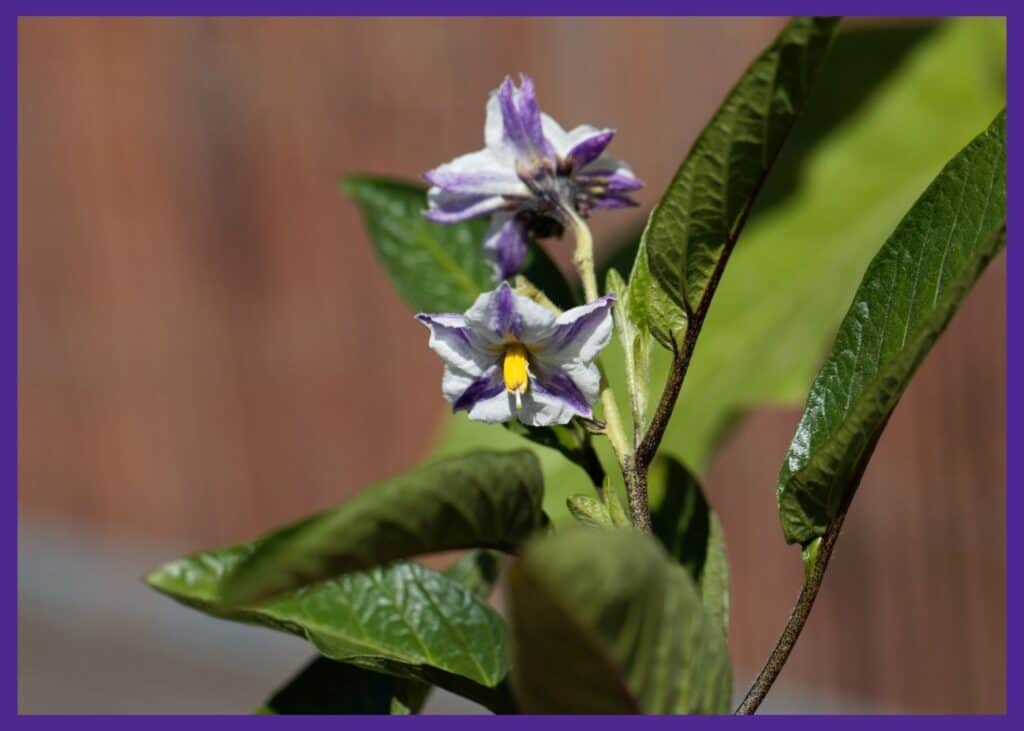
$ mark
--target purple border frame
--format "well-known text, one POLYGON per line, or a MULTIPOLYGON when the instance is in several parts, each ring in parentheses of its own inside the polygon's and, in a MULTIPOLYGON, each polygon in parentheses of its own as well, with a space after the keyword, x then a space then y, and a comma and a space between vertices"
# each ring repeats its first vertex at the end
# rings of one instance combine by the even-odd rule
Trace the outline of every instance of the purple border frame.
MULTIPOLYGON (((870 0, 838 2, 729 0, 690 0, 684 4, 670 0, 634 0, 627 4, 605 0, 488 0, 487 4, 470 0, 378 0, 374 2, 315 0, 207 0, 132 2, 114 0, 13 2, 4 34, 10 46, 2 60, 4 96, 9 106, 3 117, 3 134, 9 141, 4 148, 2 166, 9 170, 4 206, 9 229, 13 227, 13 244, 3 251, 0 267, 11 286, 2 319, 9 355, 3 361, 3 378, 13 385, 4 393, 6 445, 2 457, 14 486, 15 504, 10 514, 9 561, 17 571, 17 327, 17 217, 18 213, 17 118, 17 29, 19 16, 74 15, 365 15, 449 16, 472 15, 601 15, 605 16, 819 14, 924 16, 945 15, 995 15, 1008 17, 1007 95, 1011 99, 1019 98, 1021 55, 1014 43, 1020 22, 1010 0, 870 0)), ((1006 480, 1007 576, 1006 716, 871 716, 870 723, 932 729, 975 724, 984 728, 1008 727, 1024 714, 1024 703, 1010 690, 1022 686, 1020 625, 1011 619, 1024 615, 1020 587, 1010 580, 1013 568, 1022 565, 1021 540, 1012 529, 1011 516, 1021 517, 1021 477, 1024 472, 1024 452, 1007 448, 1006 480)), ((79 728, 132 727, 142 718, 150 729, 178 728, 179 716, 143 716, 17 716, 17 582, 7 580, 3 621, 9 628, 4 642, 7 660, 1 674, 10 690, 10 710, 17 724, 43 728, 72 722, 79 728)), ((623 722, 666 729, 685 724, 720 727, 732 723, 757 723, 778 726, 812 728, 821 721, 815 716, 784 717, 762 716, 758 722, 725 717, 587 717, 588 728, 611 728, 623 722)), ((1007 263, 1007 374, 1012 374, 1024 366, 1024 346, 1013 338, 1024 317, 1024 289, 1016 290, 1013 285, 1024 281, 1024 254, 1008 246, 1007 263)), ((401 723, 439 730, 485 723, 494 728, 521 727, 521 717, 490 717, 421 716, 416 718, 362 717, 356 723, 368 728, 401 723)), ((310 717, 193 716, 188 722, 220 730, 254 724, 299 724, 309 728, 337 728, 338 719, 310 717)), ((1018 380, 1007 378, 1007 445, 1021 437, 1022 386, 1018 380)), ((1008 183, 1011 193, 1023 174, 1022 148, 1008 144, 1008 183)), ((843 728, 856 728, 867 719, 857 716, 829 716, 827 722, 843 728)), ((564 723, 562 717, 533 717, 525 721, 546 731, 564 723)), ((1010 233, 1024 218, 1024 214, 1011 205, 1008 211, 1010 233)), ((1012 112, 1008 122, 1011 130, 1021 126, 1012 112)))

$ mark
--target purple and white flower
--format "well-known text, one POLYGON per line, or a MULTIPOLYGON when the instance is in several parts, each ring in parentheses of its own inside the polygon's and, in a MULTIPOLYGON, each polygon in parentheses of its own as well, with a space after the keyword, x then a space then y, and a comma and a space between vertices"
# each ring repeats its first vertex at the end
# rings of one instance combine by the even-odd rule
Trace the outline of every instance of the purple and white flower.
POLYGON ((558 235, 576 214, 585 218, 591 210, 616 208, 637 205, 627 194, 644 186, 627 164, 604 154, 614 135, 614 130, 582 125, 568 132, 539 108, 531 78, 523 74, 518 88, 508 76, 497 90, 492 92, 486 107, 485 147, 479 151, 463 155, 423 175, 429 185, 427 219, 442 223, 452 223, 487 214, 493 217, 483 246, 493 262, 497 280, 507 279, 519 269, 525 256, 529 234, 558 235))
POLYGON ((575 416, 594 418, 591 407, 599 395, 601 376, 594 359, 609 341, 612 330, 612 294, 557 315, 527 297, 516 294, 506 282, 496 290, 481 294, 465 314, 417 314, 417 318, 431 330, 429 345, 445 362, 441 391, 455 412, 466 411, 471 420, 496 423, 517 419, 531 427, 568 423, 575 416))

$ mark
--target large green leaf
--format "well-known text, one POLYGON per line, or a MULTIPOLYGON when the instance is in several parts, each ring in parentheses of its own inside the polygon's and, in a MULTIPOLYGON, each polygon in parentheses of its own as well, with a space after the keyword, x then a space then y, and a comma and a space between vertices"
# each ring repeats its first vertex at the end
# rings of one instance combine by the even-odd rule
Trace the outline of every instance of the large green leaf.
POLYGON ((219 618, 264 626, 306 638, 326 657, 372 671, 441 686, 491 707, 502 707, 501 684, 507 673, 504 624, 500 617, 476 595, 453 580, 415 563, 397 563, 342 577, 259 605, 225 608, 219 601, 223 578, 253 551, 252 543, 211 552, 196 554, 167 564, 145 577, 149 586, 186 605, 219 618))
POLYGON ((720 274, 722 265, 795 120, 802 109, 834 35, 838 18, 794 18, 771 44, 750 66, 699 136, 650 217, 641 242, 636 281, 631 285, 636 297, 647 296, 647 319, 653 334, 669 348, 684 337, 679 323, 703 306, 706 294, 720 274))
POLYGON ((663 455, 656 458, 649 471, 648 485, 653 531, 667 551, 687 570, 699 592, 707 612, 727 633, 729 620, 729 574, 724 532, 718 516, 712 511, 697 479, 685 466, 670 456, 663 455))
POLYGON ((779 477, 778 504, 786 541, 806 543, 823 534, 855 490, 891 413, 915 371, 989 261, 1004 244, 1006 207, 1005 174, 1005 111, 985 130, 948 163, 909 211, 870 264, 841 325, 832 350, 815 381, 779 477))
MULTIPOLYGON (((480 293, 494 288, 493 271, 484 254, 482 247, 487 226, 487 219, 477 219, 456 224, 440 225, 422 217, 426 206, 426 188, 415 183, 372 177, 348 177, 341 182, 341 187, 358 205, 376 254, 402 298, 414 312, 464 312, 480 293)), ((571 306, 572 295, 562 274, 539 245, 530 246, 523 274, 559 306, 571 306)))
MULTIPOLYGON (((274 694, 260 710, 262 714, 294 715, 299 714, 400 714, 419 713, 431 687, 422 681, 393 676, 319 656, 310 662, 274 694)), ((498 576, 499 554, 486 550, 470 551, 445 570, 444 576, 462 586, 484 600, 488 597, 498 576)))
POLYGON ((342 181, 341 187, 359 206, 371 242, 377 255, 403 300, 416 312, 461 312, 468 308, 479 293, 492 287, 492 271, 481 250, 487 222, 480 220, 445 226, 426 220, 423 215, 426 205, 425 188, 402 181, 368 177, 350 177, 342 181))
POLYGON ((731 670, 724 636, 718 624, 706 614, 690 576, 654 541, 631 528, 599 529, 577 526, 529 544, 522 559, 509 570, 509 596, 513 646, 513 686, 517 700, 526 713, 662 713, 727 713, 731 694, 731 670))
POLYGON ((225 580, 223 601, 234 604, 250 603, 322 580, 407 557, 448 550, 479 547, 513 552, 518 544, 544 524, 542 475, 535 457, 527 449, 507 453, 481 452, 437 461, 363 491, 335 509, 310 517, 258 541, 255 550, 225 580))
MULTIPOLYGON (((857 31, 857 41, 843 54, 845 32, 838 38, 808 104, 769 179, 761 201, 772 199, 777 203, 752 217, 721 281, 701 335, 683 389, 662 446, 699 474, 705 471, 719 441, 740 414, 758 404, 800 407, 869 260, 906 211, 951 156, 986 125, 1003 105, 1005 21, 995 19, 960 19, 946 22, 923 38, 917 32, 898 36, 911 50, 887 53, 896 69, 880 74, 875 56, 869 63, 857 60, 872 48, 889 48, 894 40, 879 44, 868 30, 857 31), (858 106, 837 121, 829 109, 848 87, 869 91, 858 106), (784 184, 797 187, 772 193, 776 171, 786 170, 795 151, 804 159, 797 172, 784 175, 784 184), (873 85, 861 81, 860 74, 871 70, 873 85)), ((535 448, 545 476, 545 509, 557 524, 570 518, 564 504, 568 496, 590 492, 588 477, 551 450, 535 448)), ((457 416, 446 416, 437 452, 450 455, 478 448, 512 448, 521 443, 515 436, 457 416)), ((626 383, 621 350, 614 339, 604 353, 604 366, 613 387, 626 383)), ((670 359, 663 349, 654 348, 650 381, 663 383, 670 359)), ((595 441, 610 475, 616 462, 602 440, 595 441)), ((620 390, 623 411, 629 406, 620 390)))

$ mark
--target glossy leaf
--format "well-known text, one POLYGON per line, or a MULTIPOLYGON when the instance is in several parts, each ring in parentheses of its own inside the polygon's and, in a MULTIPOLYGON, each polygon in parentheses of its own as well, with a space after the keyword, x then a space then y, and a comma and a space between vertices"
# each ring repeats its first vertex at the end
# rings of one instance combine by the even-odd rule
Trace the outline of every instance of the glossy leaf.
POLYGON ((258 605, 225 608, 218 600, 224 577, 253 551, 252 544, 194 555, 172 562, 151 573, 146 579, 150 586, 177 601, 216 617, 264 626, 308 639, 323 656, 368 670, 439 685, 489 706, 501 704, 500 686, 507 673, 504 624, 500 617, 471 591, 448 578, 415 563, 398 563, 349 575, 258 605))
POLYGON ((636 297, 645 297, 651 332, 668 348, 681 341, 686 330, 679 325, 704 305, 705 294, 720 274, 723 263, 795 120, 802 109, 834 35, 838 18, 794 18, 746 71, 696 141, 651 215, 641 241, 636 278, 631 287, 636 297))
MULTIPOLYGON (((312 661, 275 694, 260 710, 261 714, 295 715, 300 714, 380 714, 403 715, 419 712, 432 687, 421 681, 398 677, 336 661, 320 656, 312 661)), ((475 550, 467 553, 444 571, 444 576, 485 600, 490 594, 498 575, 500 559, 495 552, 484 550, 475 550)))
MULTIPOLYGON (((464 312, 480 293, 495 288, 492 267, 484 255, 482 246, 487 228, 487 217, 443 226, 422 217, 426 206, 426 188, 415 183, 372 177, 348 177, 341 182, 341 189, 357 203, 376 254, 402 298, 414 312, 464 312)), ((572 296, 564 277, 539 244, 530 247, 523 274, 562 308, 571 306, 572 296)))
POLYGON ((891 413, 915 371, 989 261, 1005 243, 1005 113, 1001 113, 990 127, 954 157, 916 202, 871 262, 841 325, 832 350, 812 386, 808 402, 781 470, 778 488, 779 511, 787 541, 806 543, 822 535, 854 491, 891 413))
POLYGON ((531 543, 522 557, 509 571, 509 598, 513 645, 513 689, 522 709, 528 713, 612 714, 617 713, 724 713, 730 709, 731 671, 724 635, 716 622, 707 615, 689 575, 654 541, 631 528, 599 529, 576 526, 531 543))
POLYGON ((649 471, 648 485, 653 531, 668 553, 678 561, 690 575, 701 596, 705 608, 727 633, 729 621, 729 574, 724 532, 718 516, 711 510, 697 478, 683 465, 672 457, 666 455, 656 458, 649 471))
POLYGON ((481 452, 434 462, 361 492, 337 508, 306 519, 258 541, 255 550, 226 578, 223 601, 235 604, 250 603, 315 582, 407 557, 448 550, 479 547, 510 551, 547 521, 542 511, 543 487, 541 472, 534 456, 526 450, 511 452, 481 452))

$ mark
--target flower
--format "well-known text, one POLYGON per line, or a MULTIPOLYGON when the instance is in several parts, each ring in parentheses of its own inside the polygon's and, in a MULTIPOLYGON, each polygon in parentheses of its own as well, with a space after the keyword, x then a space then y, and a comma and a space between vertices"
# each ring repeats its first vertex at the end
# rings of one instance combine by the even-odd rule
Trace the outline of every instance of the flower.
POLYGON ((485 148, 459 157, 423 175, 429 185, 427 219, 442 223, 452 223, 484 215, 493 216, 484 244, 499 281, 513 275, 521 265, 527 249, 528 235, 560 235, 563 227, 577 215, 586 217, 591 210, 617 208, 636 205, 626 194, 643 187, 628 165, 604 154, 616 131, 583 125, 568 132, 539 109, 531 78, 523 74, 518 88, 507 76, 498 90, 491 93, 486 109, 485 148))
POLYGON ((610 294, 585 305, 573 308, 558 316, 529 298, 516 294, 506 282, 493 291, 481 294, 465 314, 419 314, 415 317, 431 330, 429 345, 445 362, 441 391, 455 412, 466 411, 471 420, 496 423, 516 418, 531 427, 566 423, 574 416, 593 418, 591 407, 599 395, 601 376, 594 359, 607 344, 612 332, 611 308, 615 298, 610 294))

